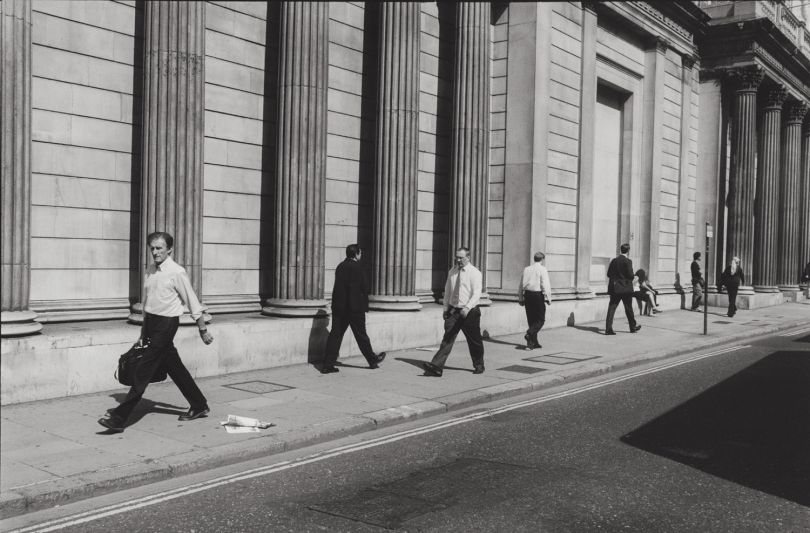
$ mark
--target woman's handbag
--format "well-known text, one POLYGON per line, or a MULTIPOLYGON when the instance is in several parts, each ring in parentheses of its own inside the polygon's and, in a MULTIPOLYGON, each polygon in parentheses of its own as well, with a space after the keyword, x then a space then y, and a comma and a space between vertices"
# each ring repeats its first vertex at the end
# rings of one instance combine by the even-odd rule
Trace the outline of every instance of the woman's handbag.
MULTIPOLYGON (((123 385, 130 386, 134 385, 137 370, 149 344, 140 345, 136 343, 126 353, 122 354, 119 358, 117 370, 115 374, 116 379, 123 385)), ((165 369, 161 366, 153 375, 150 381, 152 383, 165 381, 168 377, 165 369)))

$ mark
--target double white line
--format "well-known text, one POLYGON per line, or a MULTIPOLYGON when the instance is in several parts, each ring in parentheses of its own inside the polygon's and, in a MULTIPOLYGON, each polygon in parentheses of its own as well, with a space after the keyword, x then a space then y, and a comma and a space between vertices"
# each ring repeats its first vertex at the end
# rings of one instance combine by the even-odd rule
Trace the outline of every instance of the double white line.
POLYGON ((795 331, 784 333, 779 334, 779 336, 784 337, 790 337, 800 335, 806 333, 810 333, 810 327, 806 327, 795 331))
POLYGON ((164 502, 221 486, 275 473, 366 449, 371 448, 466 423, 502 413, 551 401, 604 387, 624 381, 655 373, 703 359, 747 348, 749 345, 739 345, 682 359, 668 363, 553 394, 478 412, 381 437, 371 439, 321 452, 299 459, 281 462, 166 491, 137 499, 92 510, 53 520, 15 530, 10 533, 20 533, 47 532, 77 525, 164 502))

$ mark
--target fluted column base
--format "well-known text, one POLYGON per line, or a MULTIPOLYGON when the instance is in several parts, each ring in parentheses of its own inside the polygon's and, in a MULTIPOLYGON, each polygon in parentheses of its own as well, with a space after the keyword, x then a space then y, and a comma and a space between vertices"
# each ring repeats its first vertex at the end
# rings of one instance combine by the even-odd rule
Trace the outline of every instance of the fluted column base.
POLYGON ((775 293, 780 292, 780 288, 775 285, 754 285, 754 292, 759 293, 775 293))
MULTIPOLYGON (((131 311, 127 319, 129 323, 139 325, 143 324, 143 306, 141 302, 131 305, 131 311)), ((186 308, 184 306, 184 314, 180 316, 179 326, 185 326, 195 325, 198 323, 191 316, 186 308)), ((211 322, 212 316, 203 310, 203 316, 206 324, 211 322)), ((201 303, 205 310, 205 305, 202 301, 201 303)))
POLYGON ((575 295, 576 299, 591 299, 595 298, 595 294, 590 287, 577 287, 575 290, 575 295))
POLYGON ((34 311, 3 311, 0 315, 0 336, 7 337, 25 336, 37 333, 43 328, 42 324, 36 321, 37 315, 34 311))
POLYGON ((489 295, 489 293, 485 292, 484 291, 481 295, 479 302, 479 306, 484 307, 490 306, 492 305, 492 301, 489 295))
POLYGON ((267 300, 261 311, 262 315, 268 316, 287 317, 324 317, 329 315, 328 305, 328 301, 324 299, 281 299, 273 298, 267 300))
POLYGON ((781 292, 786 302, 800 302, 806 300, 805 290, 801 289, 797 284, 795 287, 787 288, 782 288, 781 292))
POLYGON ((800 289, 798 283, 796 284, 782 284, 778 285, 778 287, 779 291, 783 292, 792 291, 799 291, 800 289))
POLYGON ((420 311, 422 307, 419 296, 377 295, 369 295, 369 309, 375 311, 420 311))
POLYGON ((739 285, 738 295, 744 295, 748 296, 756 294, 755 293, 754 288, 753 286, 743 285, 739 285))

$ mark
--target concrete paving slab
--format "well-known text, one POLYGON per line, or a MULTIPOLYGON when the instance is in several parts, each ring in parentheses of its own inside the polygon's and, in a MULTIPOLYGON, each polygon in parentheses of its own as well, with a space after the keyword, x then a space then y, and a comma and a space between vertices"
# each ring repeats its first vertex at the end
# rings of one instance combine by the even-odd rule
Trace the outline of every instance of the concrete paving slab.
POLYGON ((527 392, 694 350, 708 351, 719 345, 810 323, 810 306, 793 303, 773 308, 741 312, 731 320, 719 308, 710 313, 710 335, 702 336, 703 314, 674 310, 652 317, 639 317, 643 329, 635 335, 627 332, 626 322, 616 321, 617 336, 605 336, 602 322, 542 330, 539 338, 543 348, 529 352, 522 350, 522 332, 490 339, 485 344, 487 373, 474 376, 466 343, 458 339, 442 378, 424 377, 421 363, 430 360, 435 349, 391 351, 380 370, 369 371, 362 357, 343 358, 340 374, 321 375, 312 365, 296 365, 202 379, 198 383, 208 398, 212 412, 207 418, 180 423, 176 416, 188 408, 183 397, 171 382, 150 386, 124 434, 107 435, 95 420, 124 397, 127 389, 2 407, 2 439, 0 512, 7 516, 103 492, 289 450, 384 426, 527 392), (228 434, 219 423, 229 414, 249 415, 278 425, 260 433, 228 434), (253 393, 228 386, 248 382, 262 382, 293 388, 262 392, 260 383, 253 393), (521 373, 521 367, 543 369, 536 373, 521 373), (712 324, 716 319, 730 324, 712 324))

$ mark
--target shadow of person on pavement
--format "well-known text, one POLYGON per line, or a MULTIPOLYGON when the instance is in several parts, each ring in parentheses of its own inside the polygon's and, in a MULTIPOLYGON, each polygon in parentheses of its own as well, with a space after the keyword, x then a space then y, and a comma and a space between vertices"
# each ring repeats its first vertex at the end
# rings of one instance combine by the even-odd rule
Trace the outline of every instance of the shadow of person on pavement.
MULTIPOLYGON (((167 403, 154 401, 143 397, 138 403, 127 420, 126 427, 134 425, 148 414, 153 413, 173 415, 178 416, 186 413, 189 407, 185 407, 167 403)), ((120 404, 125 400, 127 393, 114 393, 109 396, 120 404)), ((101 434, 109 434, 111 430, 105 430, 96 433, 101 434)), ((106 410, 109 414, 113 409, 106 410)))
POLYGON ((774 352, 670 411, 621 437, 621 441, 637 448, 689 466, 718 477, 810 507, 810 423, 810 354, 805 350, 774 352))
POLYGON ((604 330, 596 326, 582 326, 572 325, 573 328, 576 329, 589 332, 600 334, 600 335, 604 333, 604 330))
MULTIPOLYGON (((412 365, 418 368, 418 369, 423 370, 423 364, 430 361, 419 360, 401 357, 396 357, 395 360, 404 362, 412 365)), ((443 369, 446 370, 452 370, 472 372, 474 370, 467 368, 454 367, 448 366, 444 366, 443 369)))
POLYGON ((524 349, 526 345, 517 343, 494 339, 490 337, 487 337, 482 339, 484 343, 485 342, 514 346, 517 349, 524 349))

